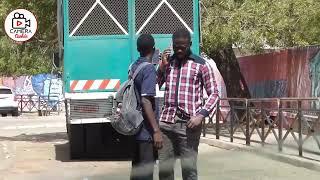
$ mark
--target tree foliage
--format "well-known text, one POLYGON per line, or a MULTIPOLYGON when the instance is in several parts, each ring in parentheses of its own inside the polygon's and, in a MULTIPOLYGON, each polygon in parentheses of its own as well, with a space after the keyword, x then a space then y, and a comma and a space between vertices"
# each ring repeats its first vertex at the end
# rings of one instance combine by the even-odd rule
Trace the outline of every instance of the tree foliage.
POLYGON ((12 76, 50 72, 51 60, 52 53, 56 47, 57 43, 56 18, 56 0, 47 0, 43 1, 35 0, 2 0, 0 3, 0 24, 2 25, 0 31, 0 75, 14 75, 12 76), (37 32, 33 38, 26 43, 18 44, 12 40, 7 36, 3 25, 6 17, 10 12, 19 8, 27 9, 32 12, 36 17, 38 21, 38 27, 37 32))
POLYGON ((223 48, 231 44, 234 46, 258 52, 267 47, 288 47, 320 44, 320 0, 203 0, 202 17, 203 26, 202 30, 203 36, 203 47, 204 51, 208 52, 223 48))
POLYGON ((203 44, 202 48, 205 53, 214 59, 223 77, 226 84, 227 92, 229 97, 250 97, 250 94, 240 70, 240 68, 233 50, 232 49, 236 47, 245 52, 250 52, 257 53, 262 52, 264 48, 273 47, 282 48, 286 47, 301 46, 320 44, 320 0, 202 0, 202 26, 203 44))
MULTIPOLYGON (((232 50, 233 47, 238 47, 242 50, 248 50, 252 52, 260 52, 266 47, 287 47, 320 44, 320 0, 201 0, 202 4, 202 31, 203 39, 202 50, 215 60, 221 73, 226 81, 229 96, 239 97, 248 96, 248 90, 241 75, 239 66, 232 50)), ((49 72, 51 64, 51 54, 56 49, 57 43, 56 18, 56 0, 0 0, 0 24, 2 24, 0 31, 0 75, 10 75, 33 74, 45 72, 49 72), (38 30, 35 36, 27 43, 19 45, 8 38, 5 33, 3 25, 6 17, 11 11, 18 8, 22 8, 27 9, 34 13, 38 20, 38 30)))

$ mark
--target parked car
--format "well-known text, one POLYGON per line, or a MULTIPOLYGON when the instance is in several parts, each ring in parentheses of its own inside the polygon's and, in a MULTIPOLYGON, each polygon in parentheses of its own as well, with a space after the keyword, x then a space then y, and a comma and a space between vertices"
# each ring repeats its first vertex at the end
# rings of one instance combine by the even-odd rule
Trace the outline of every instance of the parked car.
POLYGON ((13 116, 17 116, 19 115, 18 108, 18 103, 16 100, 13 92, 12 89, 9 88, 4 86, 0 86, 0 114, 3 116, 7 116, 5 115, 10 114, 13 116))

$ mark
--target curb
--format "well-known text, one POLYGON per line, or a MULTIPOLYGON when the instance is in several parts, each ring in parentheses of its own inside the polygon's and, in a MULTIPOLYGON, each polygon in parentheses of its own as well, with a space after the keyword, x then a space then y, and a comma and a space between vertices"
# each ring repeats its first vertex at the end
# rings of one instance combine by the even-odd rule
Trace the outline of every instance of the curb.
POLYGON ((241 147, 242 145, 237 144, 233 143, 220 140, 210 138, 202 137, 201 136, 200 142, 212 146, 228 150, 241 150, 243 148, 247 148, 244 146, 245 147, 241 147))
POLYGON ((312 170, 319 171, 320 171, 320 163, 317 161, 302 158, 298 156, 284 154, 279 152, 269 151, 265 149, 262 150, 262 149, 250 146, 243 145, 235 143, 228 142, 221 140, 214 139, 210 138, 202 137, 201 138, 200 142, 212 146, 228 150, 233 150, 249 152, 275 160, 281 162, 293 165, 294 166, 301 167, 312 170))

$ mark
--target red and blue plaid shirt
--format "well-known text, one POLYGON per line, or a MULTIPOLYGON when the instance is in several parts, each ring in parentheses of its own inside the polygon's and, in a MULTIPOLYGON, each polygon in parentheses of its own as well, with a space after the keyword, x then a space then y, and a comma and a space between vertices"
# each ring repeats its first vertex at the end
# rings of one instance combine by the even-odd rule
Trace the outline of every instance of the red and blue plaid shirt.
POLYGON ((214 75, 213 69, 205 60, 200 57, 193 55, 191 55, 186 63, 182 64, 180 69, 179 65, 174 58, 171 58, 169 65, 166 67, 165 72, 158 71, 158 83, 160 87, 165 83, 165 89, 164 104, 160 118, 160 121, 171 123, 175 123, 175 116, 178 108, 184 113, 190 116, 195 116, 201 114, 207 117, 213 110, 218 100, 218 93, 217 86, 214 75), (208 97, 203 105, 203 90, 206 90, 208 97), (176 99, 176 91, 178 95, 176 99), (179 77, 179 83, 177 81, 179 77), (177 99, 177 103, 174 101, 177 99))

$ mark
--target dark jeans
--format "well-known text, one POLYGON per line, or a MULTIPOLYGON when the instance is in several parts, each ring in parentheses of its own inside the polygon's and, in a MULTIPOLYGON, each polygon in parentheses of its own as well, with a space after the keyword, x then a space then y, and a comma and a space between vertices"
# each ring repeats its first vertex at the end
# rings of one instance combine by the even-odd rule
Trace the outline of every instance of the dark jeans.
POLYGON ((163 147, 159 152, 159 180, 174 180, 174 166, 176 157, 181 159, 181 164, 183 180, 198 180, 197 167, 197 160, 199 141, 201 133, 201 127, 196 128, 194 129, 190 129, 186 127, 186 123, 180 123, 172 124, 160 122, 160 127, 162 131, 163 135, 164 142, 163 147))
POLYGON ((132 162, 132 168, 130 178, 132 180, 153 180, 153 175, 155 159, 155 152, 153 147, 153 142, 141 141, 136 141, 134 149, 134 152, 132 162))

